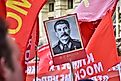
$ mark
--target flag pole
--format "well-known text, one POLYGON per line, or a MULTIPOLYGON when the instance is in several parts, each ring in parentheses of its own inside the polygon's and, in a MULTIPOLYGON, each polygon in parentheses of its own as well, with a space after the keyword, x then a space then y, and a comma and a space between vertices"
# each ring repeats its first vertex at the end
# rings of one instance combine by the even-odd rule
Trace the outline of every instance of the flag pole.
POLYGON ((36 34, 35 32, 36 36, 35 47, 35 59, 36 57, 35 66, 35 81, 37 81, 37 73, 38 67, 37 69, 38 65, 37 67, 38 58, 37 54, 38 55, 37 53, 38 49, 39 35, 39 18, 37 16, 37 19, 35 23, 36 23, 36 28, 37 26, 36 30, 36 34))
POLYGON ((121 81, 121 70, 120 65, 121 67, 121 61, 118 65, 119 77, 120 81, 121 81))
POLYGON ((72 63, 71 58, 69 63, 70 65, 70 73, 71 81, 75 81, 75 79, 73 69, 72 63))
POLYGON ((35 43, 35 81, 37 81, 37 53, 38 47, 35 43))

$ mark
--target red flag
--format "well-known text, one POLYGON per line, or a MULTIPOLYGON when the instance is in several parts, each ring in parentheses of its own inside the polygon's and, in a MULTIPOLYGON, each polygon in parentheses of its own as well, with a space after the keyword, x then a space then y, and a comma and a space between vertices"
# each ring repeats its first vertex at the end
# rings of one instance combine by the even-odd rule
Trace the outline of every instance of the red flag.
POLYGON ((112 10, 116 9, 114 8, 118 0, 92 0, 94 1, 90 0, 83 0, 75 10, 75 13, 77 13, 79 20, 84 21, 89 21, 87 22, 91 21, 95 21, 102 18, 107 12, 108 10, 112 10))
POLYGON ((27 47, 25 54, 25 63, 27 67, 26 73, 27 71, 26 79, 29 75, 33 75, 34 76, 38 74, 35 74, 35 71, 37 71, 37 64, 36 63, 39 61, 37 57, 36 59, 37 48, 39 40, 39 20, 37 17, 35 24, 34 25, 34 29, 33 27, 32 33, 30 37, 28 42, 27 47), (37 62, 36 61, 37 58, 37 62))
POLYGON ((40 49, 39 47, 38 54, 38 55, 40 59, 38 68, 39 68, 38 72, 39 74, 48 72, 49 71, 49 67, 53 64, 50 51, 49 45, 46 45, 42 46, 40 49))
POLYGON ((38 58, 36 59, 38 59, 37 64, 37 68, 35 68, 35 59, 37 58, 34 58, 29 61, 28 60, 27 68, 27 72, 26 81, 29 81, 35 78, 35 69, 37 69, 37 76, 39 76, 39 74, 46 73, 50 72, 49 71, 49 68, 52 64, 52 60, 50 54, 51 56, 50 52, 49 45, 44 45, 38 49, 37 54, 38 58))
POLYGON ((28 61, 32 60, 36 55, 37 48, 39 40, 39 18, 37 16, 36 23, 35 21, 34 27, 30 36, 29 41, 28 39, 27 49, 25 54, 25 58, 27 58, 24 60, 28 61))
POLYGON ((5 1, 4 0, 0 0, 0 17, 5 18, 6 16, 6 10, 5 1))
POLYGON ((7 0, 6 3, 7 15, 7 19, 10 24, 9 32, 14 39, 15 37, 15 39, 19 45, 20 48, 22 52, 23 55, 26 49, 27 43, 27 42, 29 39, 31 33, 34 26, 33 26, 35 22, 36 18, 38 15, 39 10, 41 9, 47 0, 13 0, 15 1, 11 0, 7 0))
POLYGON ((81 30, 83 40, 84 44, 84 47, 87 47, 85 46, 89 43, 88 42, 93 34, 95 30, 100 22, 99 18, 100 19, 102 19, 103 15, 104 17, 105 15, 106 14, 108 10, 112 10, 114 12, 116 5, 118 1, 119 0, 92 0, 94 1, 88 0, 84 0, 86 1, 83 1, 79 4, 75 10, 75 13, 77 13, 78 18, 80 22, 79 22, 81 30), (86 3, 84 2, 87 1, 86 3))
POLYGON ((110 13, 109 13, 104 17, 103 17, 99 25, 96 29, 89 42, 86 48, 88 54, 91 53, 93 53, 95 60, 96 61, 101 61, 104 67, 104 71, 106 71, 112 66, 117 63, 118 63, 118 56, 116 48, 115 36, 114 35, 113 29, 112 18, 110 13))
POLYGON ((86 22, 79 22, 80 28, 81 29, 80 32, 81 32, 83 41, 84 47, 86 47, 88 43, 94 32, 98 25, 99 25, 100 21, 101 20, 96 20, 98 21, 86 22))

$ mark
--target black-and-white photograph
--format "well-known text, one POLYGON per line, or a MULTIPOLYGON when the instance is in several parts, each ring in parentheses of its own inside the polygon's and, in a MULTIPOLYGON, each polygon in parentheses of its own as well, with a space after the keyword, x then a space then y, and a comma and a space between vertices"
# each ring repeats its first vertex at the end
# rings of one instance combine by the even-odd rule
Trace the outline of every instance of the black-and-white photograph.
POLYGON ((75 13, 74 15, 70 15, 70 16, 63 17, 56 19, 48 21, 45 21, 45 25, 48 37, 48 41, 49 41, 52 52, 53 55, 55 56, 59 55, 66 54, 69 52, 75 51, 77 50, 81 50, 83 47, 81 36, 79 30, 78 24, 75 13))

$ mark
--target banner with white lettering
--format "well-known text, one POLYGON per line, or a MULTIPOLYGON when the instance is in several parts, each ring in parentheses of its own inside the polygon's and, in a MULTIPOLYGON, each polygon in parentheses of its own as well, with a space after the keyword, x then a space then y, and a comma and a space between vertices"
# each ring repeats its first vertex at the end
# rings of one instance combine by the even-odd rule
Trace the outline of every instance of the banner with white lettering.
MULTIPOLYGON (((87 78, 91 79, 95 81, 108 81, 112 79, 112 75, 109 75, 109 72, 108 74, 104 72, 104 66, 102 61, 98 62, 94 62, 96 61, 92 53, 91 53, 87 55, 87 59, 82 59, 75 61, 72 62, 72 64, 75 80, 76 81, 87 78)), ((38 70, 38 76, 37 74, 36 80, 39 81, 70 81, 72 77, 72 72, 71 74, 70 68, 71 68, 69 63, 65 63, 65 64, 55 66, 50 64, 51 65, 47 64, 48 66, 42 66, 37 68, 38 70), (39 70, 40 68, 44 67, 42 70, 39 70), (42 71, 44 70, 46 71, 42 73, 41 71, 42 71), (48 71, 47 72, 47 67, 48 67, 48 71)), ((26 77, 27 81, 35 81, 35 76, 31 74, 30 73, 27 77, 27 79, 26 77)), ((47 57, 46 55, 46 59, 44 63, 44 64, 49 63, 49 62, 50 61, 46 62, 47 58, 47 57)), ((31 69, 35 67, 29 67, 30 68, 31 68, 30 72, 31 71, 33 70, 31 69)), ((45 49, 47 50, 46 47, 45 49)), ((29 71, 27 72, 29 73, 29 71)), ((113 77, 115 77, 114 75, 113 77)), ((41 60, 41 57, 40 58, 41 60)), ((51 59, 50 60, 51 62, 51 59)), ((39 67, 39 64, 38 65, 39 67)))

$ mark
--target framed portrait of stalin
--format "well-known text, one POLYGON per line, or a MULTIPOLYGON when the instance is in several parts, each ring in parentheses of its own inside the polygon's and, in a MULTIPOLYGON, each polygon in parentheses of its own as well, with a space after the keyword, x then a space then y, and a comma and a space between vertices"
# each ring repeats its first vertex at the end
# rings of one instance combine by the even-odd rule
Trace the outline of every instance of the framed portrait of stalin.
POLYGON ((86 56, 84 52, 84 49, 82 40, 80 30, 79 28, 76 14, 71 14, 73 15, 63 16, 65 17, 56 18, 52 20, 50 20, 44 21, 45 28, 49 44, 51 51, 52 57, 53 55, 54 63, 57 64, 64 63, 69 61, 70 59, 71 61, 74 60, 75 56, 79 59, 79 57, 81 58, 86 56), (63 60, 64 60, 65 57, 65 61, 59 63, 55 63, 55 59, 57 61, 58 59, 63 60), (81 55, 82 53, 82 57, 81 55), (78 54, 78 58, 77 56, 78 54))

